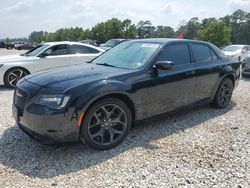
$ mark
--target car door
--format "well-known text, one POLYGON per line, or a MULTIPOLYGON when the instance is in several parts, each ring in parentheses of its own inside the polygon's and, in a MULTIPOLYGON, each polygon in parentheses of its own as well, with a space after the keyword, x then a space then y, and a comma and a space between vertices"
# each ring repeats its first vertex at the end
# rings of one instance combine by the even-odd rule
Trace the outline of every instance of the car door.
POLYGON ((69 45, 65 44, 57 44, 59 45, 55 45, 47 49, 42 53, 39 55, 39 59, 35 61, 35 65, 34 67, 35 71, 45 70, 48 69, 58 67, 65 66, 70 64, 70 60, 69 53, 70 53, 69 49, 69 45))
POLYGON ((211 97, 213 91, 216 83, 219 77, 220 71, 221 71, 222 61, 219 57, 211 47, 205 44, 201 43, 191 42, 191 47, 194 59, 194 63, 196 68, 196 73, 197 79, 195 89, 196 87, 195 96, 196 100, 202 100, 211 97))
POLYGON ((70 52, 71 64, 81 64, 87 62, 91 60, 102 53, 98 50, 94 48, 92 48, 88 46, 76 44, 72 44, 74 45, 70 45, 70 52))
POLYGON ((195 77, 195 68, 191 61, 190 50, 188 44, 184 42, 182 43, 178 42, 169 45, 163 48, 158 57, 156 58, 155 63, 161 61, 172 61, 174 65, 171 70, 156 70, 153 67, 153 71, 157 71, 153 74, 149 75, 146 85, 148 86, 146 92, 148 97, 144 99, 145 103, 147 104, 147 108, 148 116, 155 115, 170 111, 177 109, 182 106, 187 105, 194 102, 193 97, 196 78, 195 77))

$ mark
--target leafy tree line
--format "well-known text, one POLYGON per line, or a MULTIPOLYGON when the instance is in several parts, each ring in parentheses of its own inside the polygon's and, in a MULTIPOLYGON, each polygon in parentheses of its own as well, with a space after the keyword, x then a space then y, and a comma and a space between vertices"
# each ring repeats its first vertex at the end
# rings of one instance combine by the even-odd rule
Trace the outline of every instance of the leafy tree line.
POLYGON ((150 21, 140 21, 137 25, 133 24, 131 20, 127 19, 122 21, 118 19, 115 18, 99 23, 92 28, 93 29, 88 29, 84 30, 80 27, 60 29, 55 32, 35 31, 30 34, 29 39, 31 41, 37 42, 48 41, 60 41, 65 40, 74 41, 78 41, 86 39, 93 39, 98 40, 102 42, 105 42, 110 39, 115 38, 125 38, 129 39, 136 38, 162 37, 175 37, 176 35, 174 29, 168 26, 160 26, 154 27, 150 21))
POLYGON ((214 18, 207 18, 200 21, 197 17, 193 18, 181 25, 177 31, 177 33, 181 32, 185 32, 185 38, 192 39, 196 39, 203 40, 211 42, 220 47, 225 45, 232 44, 250 44, 250 13, 248 13, 239 9, 232 14, 218 19, 214 18))
POLYGON ((186 39, 196 39, 208 41, 213 43, 219 47, 233 43, 234 44, 250 44, 250 14, 241 10, 237 10, 232 14, 218 19, 214 18, 208 18, 201 20, 195 17, 186 22, 182 22, 176 31, 171 26, 153 26, 151 22, 147 20, 134 24, 130 19, 122 20, 114 18, 97 24, 90 29, 85 30, 79 27, 59 29, 55 32, 35 31, 30 34, 28 39, 33 42, 52 41, 61 41, 65 40, 74 41, 78 41, 86 39, 94 39, 103 42, 113 38, 130 38, 128 39, 137 38, 175 38, 178 34, 183 32, 186 39))

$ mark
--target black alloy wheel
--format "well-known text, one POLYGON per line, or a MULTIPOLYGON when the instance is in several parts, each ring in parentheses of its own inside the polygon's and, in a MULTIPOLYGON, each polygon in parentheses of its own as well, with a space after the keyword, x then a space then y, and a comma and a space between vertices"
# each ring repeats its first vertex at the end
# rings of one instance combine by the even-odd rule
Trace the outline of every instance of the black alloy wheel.
POLYGON ((113 148, 123 141, 126 137, 131 127, 132 119, 131 113, 129 109, 125 103, 118 99, 113 98, 104 99, 99 101, 93 105, 88 111, 84 119, 81 129, 81 137, 87 145, 94 148, 102 150, 113 148))
POLYGON ((14 68, 9 70, 8 70, 5 75, 4 82, 5 80, 5 85, 12 88, 15 88, 18 81, 24 77, 29 74, 27 71, 21 68, 14 68))
POLYGON ((227 107, 231 100, 232 95, 234 86, 232 80, 228 78, 225 78, 221 83, 217 91, 215 98, 213 102, 213 106, 217 108, 223 108, 227 107))

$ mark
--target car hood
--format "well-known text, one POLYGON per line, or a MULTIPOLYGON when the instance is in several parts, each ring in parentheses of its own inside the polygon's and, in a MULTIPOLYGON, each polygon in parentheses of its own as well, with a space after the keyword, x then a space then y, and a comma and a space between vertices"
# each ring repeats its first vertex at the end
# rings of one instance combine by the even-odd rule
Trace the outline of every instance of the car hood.
POLYGON ((24 56, 18 55, 7 55, 9 56, 4 56, 0 57, 0 64, 3 64, 12 62, 23 61, 35 59, 35 57, 24 56))
POLYGON ((111 77, 132 72, 135 70, 124 69, 104 66, 102 65, 89 64, 87 63, 83 65, 77 65, 58 68, 56 68, 44 71, 38 72, 37 73, 26 76, 25 79, 26 80, 34 84, 44 87, 51 87, 56 88, 63 89, 84 84, 103 79, 107 79, 111 77))
POLYGON ((224 54, 228 56, 234 56, 241 53, 239 52, 241 51, 235 51, 231 52, 229 51, 223 51, 224 54))

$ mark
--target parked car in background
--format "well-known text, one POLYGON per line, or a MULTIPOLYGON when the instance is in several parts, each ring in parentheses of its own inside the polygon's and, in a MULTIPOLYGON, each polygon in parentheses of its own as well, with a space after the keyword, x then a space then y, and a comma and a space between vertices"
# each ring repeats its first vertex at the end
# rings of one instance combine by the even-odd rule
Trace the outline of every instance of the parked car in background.
POLYGON ((114 147, 122 142, 128 134, 133 122, 190 106, 209 103, 216 108, 226 108, 230 102, 233 91, 240 79, 240 62, 227 58, 217 47, 209 43, 199 41, 171 39, 143 39, 125 42, 111 49, 84 66, 73 66, 48 70, 30 75, 19 81, 14 95, 13 114, 17 123, 22 130, 33 138, 43 143, 53 143, 75 141, 81 140, 91 147, 102 150, 114 147))
POLYGON ((249 54, 244 58, 242 66, 242 75, 245 76, 250 76, 250 54, 249 54))
POLYGON ((34 48, 36 46, 32 44, 23 44, 21 45, 17 45, 19 46, 15 47, 17 50, 30 50, 34 48))
POLYGON ((238 58, 238 60, 242 61, 249 52, 250 50, 250 46, 246 45, 229 45, 222 49, 223 53, 229 57, 238 58))
POLYGON ((20 55, 13 55, 0 57, 0 85, 5 85, 11 87, 15 87, 18 80, 31 73, 55 67, 59 67, 68 65, 72 65, 81 64, 85 62, 89 61, 104 52, 104 50, 87 44, 78 43, 74 42, 50 42, 48 43, 44 43, 31 50, 24 54, 20 55))
POLYGON ((100 45, 101 48, 105 50, 109 50, 109 49, 114 47, 123 42, 128 41, 128 39, 112 39, 110 40, 109 40, 105 43, 100 45))
POLYGON ((15 49, 17 49, 17 47, 25 44, 25 42, 15 42, 14 45, 15 49))
POLYGON ((92 45, 97 46, 98 46, 102 43, 101 42, 97 40, 87 39, 85 40, 79 41, 79 42, 92 45))
POLYGON ((8 49, 9 50, 14 48, 14 44, 12 43, 4 43, 4 48, 8 49))
POLYGON ((0 48, 4 48, 4 42, 2 41, 0 41, 0 48))

